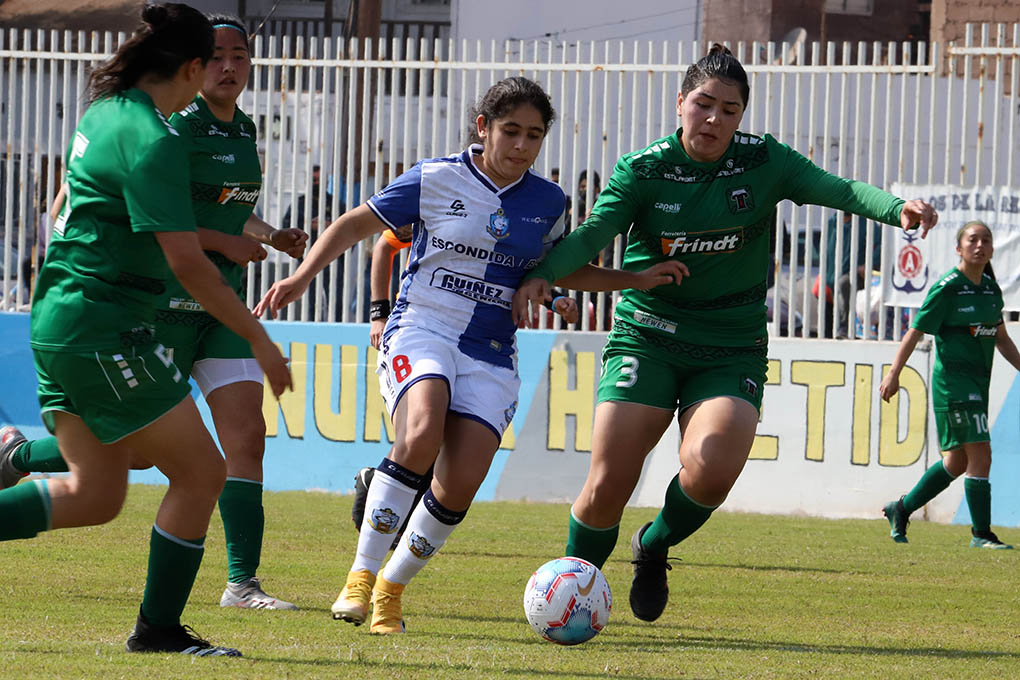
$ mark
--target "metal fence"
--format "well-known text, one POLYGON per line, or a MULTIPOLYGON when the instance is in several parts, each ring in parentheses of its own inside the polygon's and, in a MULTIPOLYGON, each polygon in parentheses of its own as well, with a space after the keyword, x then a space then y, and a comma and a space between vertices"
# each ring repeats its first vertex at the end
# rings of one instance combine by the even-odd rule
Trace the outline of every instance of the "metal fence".
MULTIPOLYGON (((547 176, 555 170, 571 204, 571 229, 592 206, 594 190, 578 201, 577 178, 583 170, 606 181, 618 156, 677 129, 676 94, 687 66, 706 51, 702 43, 599 43, 497 42, 403 39, 351 42, 268 37, 254 42, 253 73, 240 105, 257 122, 265 179, 257 213, 279 227, 290 206, 305 201, 302 227, 316 237, 322 226, 312 215, 335 217, 347 206, 357 205, 420 158, 453 154, 465 147, 469 106, 497 79, 519 73, 539 81, 551 95, 558 115, 534 168, 547 176), (322 190, 311 195, 313 167, 321 166, 322 190)), ((739 44, 731 46, 751 77, 751 99, 740 129, 754 134, 771 133, 831 172, 887 187, 894 183, 1016 186, 1015 150, 1020 132, 1017 65, 1020 58, 1020 25, 968 25, 964 45, 857 44, 739 44)), ((23 309, 52 225, 45 211, 59 183, 63 155, 83 106, 88 67, 111 53, 121 36, 0 32, 0 214, 3 220, 2 309, 23 309), (61 51, 70 44, 91 46, 87 51, 61 51)), ((825 335, 834 304, 811 293, 813 281, 835 266, 835 280, 843 275, 841 259, 821 257, 832 244, 839 254, 847 245, 838 229, 834 245, 825 226, 834 211, 785 203, 778 210, 775 229, 775 276, 768 298, 772 336, 825 335)), ((369 242, 364 241, 319 276, 312 291, 286 312, 291 320, 362 321, 367 318, 369 242)), ((292 273, 297 263, 275 252, 265 262, 248 267, 248 299, 256 301, 272 281, 292 273)), ((603 330, 609 322, 613 295, 584 293, 579 330, 603 330)), ((900 337, 899 309, 862 325, 861 337, 900 337)), ((856 249, 857 221, 853 221, 850 242, 850 273, 869 259, 856 249)), ((867 276, 863 295, 874 300, 880 290, 867 276)), ((619 267, 622 248, 618 245, 603 255, 619 267)), ((850 299, 857 299, 858 280, 851 275, 850 299)), ((850 333, 857 323, 855 305, 850 305, 850 333)), ((874 245, 869 224, 865 252, 874 245)))

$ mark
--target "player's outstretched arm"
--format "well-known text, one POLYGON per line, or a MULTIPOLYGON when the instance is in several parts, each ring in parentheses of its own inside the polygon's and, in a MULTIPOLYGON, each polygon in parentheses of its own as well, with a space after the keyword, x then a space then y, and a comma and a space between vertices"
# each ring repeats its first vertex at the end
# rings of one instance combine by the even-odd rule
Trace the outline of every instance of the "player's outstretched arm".
POLYGON ((637 272, 587 265, 567 276, 557 280, 556 284, 575 290, 584 290, 592 292, 611 291, 629 289, 647 290, 665 284, 680 284, 683 278, 690 276, 689 268, 683 263, 676 260, 668 260, 658 263, 642 271, 637 272))
POLYGON ((252 213, 246 221, 243 228, 243 234, 265 245, 270 246, 295 258, 300 258, 304 253, 308 239, 308 234, 302 230, 294 228, 276 229, 252 213))
POLYGON ((200 227, 196 230, 202 250, 218 252, 233 262, 243 267, 250 262, 257 262, 266 258, 267 254, 264 248, 258 243, 248 238, 228 234, 215 230, 200 227))
POLYGON ((938 215, 936 210, 929 204, 921 200, 906 200, 901 210, 900 219, 901 227, 905 230, 911 229, 920 226, 922 233, 922 238, 926 238, 928 231, 936 225, 938 220, 938 215))
POLYGON ((899 391, 899 376, 902 370, 917 344, 924 336, 923 332, 912 327, 904 335, 889 371, 880 384, 879 391, 881 398, 887 402, 899 391))
POLYGON ((544 278, 536 277, 525 280, 515 292, 512 299, 512 319, 515 326, 519 326, 523 323, 524 327, 531 327, 532 314, 538 314, 543 305, 552 302, 552 289, 550 285, 544 278))
POLYGON ((566 323, 571 324, 576 323, 579 319, 579 310, 576 300, 568 296, 560 294, 555 297, 552 302, 552 309, 562 317, 566 323))
POLYGON ((379 349, 382 335, 390 310, 390 283, 392 275, 392 266, 393 260, 398 250, 392 246, 384 235, 378 238, 373 250, 370 272, 371 305, 370 314, 370 343, 375 349, 379 349))
POLYGON ((283 307, 298 299, 305 291, 313 278, 331 262, 363 239, 382 230, 386 225, 371 210, 365 203, 346 213, 329 225, 314 244, 294 274, 273 284, 255 308, 255 315, 260 317, 267 312, 270 318, 275 318, 277 312, 283 307))

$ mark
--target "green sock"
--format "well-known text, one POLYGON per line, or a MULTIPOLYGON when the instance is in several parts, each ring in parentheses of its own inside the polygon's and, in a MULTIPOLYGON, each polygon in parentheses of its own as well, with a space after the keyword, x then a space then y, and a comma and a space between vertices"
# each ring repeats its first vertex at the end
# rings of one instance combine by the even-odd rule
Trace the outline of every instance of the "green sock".
POLYGON ((141 611, 148 621, 156 627, 169 627, 179 625, 181 615, 189 597, 204 551, 204 537, 196 540, 186 540, 175 537, 154 525, 151 535, 147 577, 141 611))
POLYGON ((232 583, 240 583, 256 575, 260 560, 264 528, 264 511, 262 503, 262 495, 263 487, 261 483, 239 478, 228 478, 219 498, 219 507, 224 527, 228 560, 228 581, 232 583))
POLYGON ((656 518, 642 536, 641 541, 643 547, 654 554, 666 554, 670 547, 677 544, 697 531, 708 519, 716 508, 703 505, 691 499, 684 491, 677 476, 671 481, 666 490, 664 506, 656 518))
POLYGON ((966 500, 971 516, 974 532, 986 532, 990 531, 991 509, 991 500, 990 481, 985 478, 979 478, 965 477, 964 486, 966 500))
POLYGON ((565 555, 585 559, 601 569, 615 547, 619 533, 619 524, 603 529, 588 526, 578 520, 571 511, 569 520, 568 539, 565 555))
POLYGON ((944 462, 940 460, 927 469, 918 482, 903 499, 903 507, 909 515, 926 504, 949 486, 955 478, 948 473, 944 466, 944 462))
POLYGON ((47 480, 35 480, 11 487, 0 492, 0 541, 31 538, 51 528, 51 506, 47 480))
POLYGON ((68 472, 68 467, 61 454, 58 446, 56 437, 51 436, 36 440, 28 440, 12 454, 11 462, 15 468, 25 473, 42 472, 68 472))

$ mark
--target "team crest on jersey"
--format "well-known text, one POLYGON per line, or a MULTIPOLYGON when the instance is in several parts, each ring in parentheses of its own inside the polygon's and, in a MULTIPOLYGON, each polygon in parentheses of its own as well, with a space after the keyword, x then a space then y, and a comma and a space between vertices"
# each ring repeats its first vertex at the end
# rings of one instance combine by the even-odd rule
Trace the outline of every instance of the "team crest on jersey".
POLYGON ((408 547, 411 553, 420 559, 427 559, 435 553, 436 549, 426 538, 411 531, 408 540, 408 547))
POLYGON ((732 213, 736 214, 750 211, 754 209, 754 202, 750 186, 743 186, 730 189, 727 193, 727 199, 729 208, 732 213))
POLYGON ((488 227, 487 228, 488 233, 498 240, 502 240, 508 236, 510 232, 510 223, 502 208, 498 208, 496 212, 490 214, 488 227))
POLYGON ((741 390, 753 397, 757 397, 760 389, 758 383, 754 380, 746 376, 742 378, 741 385, 741 390))
POLYGON ((399 525, 399 516, 389 508, 378 508, 373 510, 370 516, 370 524, 375 530, 385 534, 390 534, 395 532, 399 525))

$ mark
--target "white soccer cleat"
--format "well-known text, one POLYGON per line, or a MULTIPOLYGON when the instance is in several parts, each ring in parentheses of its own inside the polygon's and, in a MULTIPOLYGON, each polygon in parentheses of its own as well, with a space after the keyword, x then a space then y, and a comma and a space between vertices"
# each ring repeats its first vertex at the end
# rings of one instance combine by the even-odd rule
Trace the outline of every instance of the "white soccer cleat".
POLYGON ((286 610, 298 610, 297 606, 292 603, 275 598, 267 594, 262 590, 260 582, 255 576, 239 584, 228 583, 220 602, 220 607, 233 607, 249 609, 286 610))

